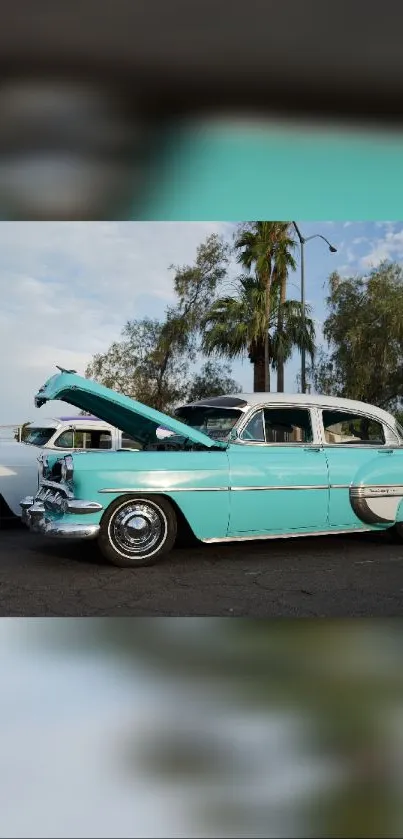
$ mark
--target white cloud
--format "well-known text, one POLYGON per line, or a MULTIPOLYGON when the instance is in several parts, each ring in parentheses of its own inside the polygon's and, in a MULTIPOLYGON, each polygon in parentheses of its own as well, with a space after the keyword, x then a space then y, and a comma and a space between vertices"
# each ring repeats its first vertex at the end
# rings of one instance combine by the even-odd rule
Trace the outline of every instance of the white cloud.
MULTIPOLYGON (((233 232, 231 226, 223 223, 139 223, 131 222, 67 223, 18 223, 2 222, 0 226, 0 384, 2 398, 0 402, 0 424, 19 422, 39 416, 33 407, 33 394, 53 372, 56 364, 76 369, 82 373, 93 354, 106 349, 119 335, 126 320, 146 315, 160 317, 167 303, 172 299, 172 275, 168 265, 192 263, 198 246, 212 231, 228 235, 233 232)), ((61 405, 55 403, 49 413, 49 405, 41 409, 40 416, 58 412, 61 405)))
POLYGON ((367 268, 375 267, 380 264, 383 260, 399 260, 403 259, 403 228, 398 231, 388 230, 385 236, 376 240, 370 252, 361 258, 360 263, 362 267, 367 268))

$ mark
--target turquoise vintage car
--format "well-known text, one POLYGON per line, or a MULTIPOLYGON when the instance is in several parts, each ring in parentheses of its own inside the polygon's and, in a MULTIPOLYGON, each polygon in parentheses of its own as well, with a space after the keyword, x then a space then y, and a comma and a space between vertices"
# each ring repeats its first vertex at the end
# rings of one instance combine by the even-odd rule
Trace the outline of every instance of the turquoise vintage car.
POLYGON ((118 566, 135 567, 154 563, 174 546, 177 537, 188 531, 204 543, 315 535, 391 528, 403 540, 403 431, 392 415, 374 406, 333 397, 268 393, 241 394, 204 399, 177 409, 175 419, 78 375, 73 371, 64 371, 49 379, 35 397, 36 407, 58 398, 103 419, 138 441, 140 451, 79 452, 49 459, 38 493, 21 501, 23 519, 32 530, 53 537, 96 539, 104 556, 118 566), (163 426, 173 433, 164 440, 158 439, 157 429, 163 426))

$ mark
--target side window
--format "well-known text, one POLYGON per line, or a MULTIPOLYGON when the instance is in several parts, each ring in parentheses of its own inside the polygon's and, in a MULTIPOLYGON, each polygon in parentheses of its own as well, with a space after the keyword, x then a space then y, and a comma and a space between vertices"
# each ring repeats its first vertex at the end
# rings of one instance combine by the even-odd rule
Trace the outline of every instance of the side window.
POLYGON ((112 449, 112 437, 110 431, 101 431, 97 430, 79 431, 69 430, 61 433, 55 441, 54 445, 60 448, 73 449, 112 449))
POLYGON ((326 443, 335 445, 340 444, 363 445, 382 445, 386 442, 383 427, 381 423, 369 417, 354 414, 354 413, 325 410, 322 413, 325 438, 326 443))
POLYGON ((112 436, 110 431, 102 431, 92 430, 90 431, 86 431, 82 436, 84 437, 83 446, 86 449, 112 449, 112 436))
POLYGON ((121 443, 121 447, 124 449, 140 449, 141 445, 133 438, 124 433, 122 433, 121 443))
POLYGON ((68 430, 70 431, 65 431, 60 434, 54 442, 54 446, 62 448, 71 449, 73 448, 73 430, 68 430))
MULTIPOLYGON (((111 432, 107 431, 100 434, 96 438, 96 442, 98 442, 98 446, 91 445, 90 447, 92 448, 96 447, 102 449, 112 449, 112 437, 111 432)), ((92 439, 91 442, 92 444, 92 439)))
POLYGON ((310 443, 313 439, 310 411, 304 408, 283 407, 285 408, 264 408, 264 420, 266 443, 310 443))
POLYGON ((265 442, 265 438, 263 416, 263 411, 258 411, 249 421, 241 433, 240 438, 245 441, 258 442, 265 442))

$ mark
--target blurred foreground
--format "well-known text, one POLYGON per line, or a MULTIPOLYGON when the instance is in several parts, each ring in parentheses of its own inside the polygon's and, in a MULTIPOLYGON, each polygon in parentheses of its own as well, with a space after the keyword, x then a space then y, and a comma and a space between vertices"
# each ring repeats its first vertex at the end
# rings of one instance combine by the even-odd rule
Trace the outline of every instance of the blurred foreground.
POLYGON ((282 4, 258 0, 217 5, 211 0, 134 3, 130 0, 58 0, 58 4, 43 0, 0 0, 2 19, 0 34, 0 211, 1 219, 163 219, 326 218, 400 217, 399 175, 402 167, 402 69, 401 30, 403 6, 395 0, 385 0, 380 11, 377 4, 339 0, 336 15, 320 0, 282 4))
POLYGON ((403 754, 403 625, 399 622, 281 622, 217 619, 16 620, 0 624, 2 678, 0 740, 0 835, 6 837, 128 836, 141 837, 400 837, 403 831, 402 778, 403 754))

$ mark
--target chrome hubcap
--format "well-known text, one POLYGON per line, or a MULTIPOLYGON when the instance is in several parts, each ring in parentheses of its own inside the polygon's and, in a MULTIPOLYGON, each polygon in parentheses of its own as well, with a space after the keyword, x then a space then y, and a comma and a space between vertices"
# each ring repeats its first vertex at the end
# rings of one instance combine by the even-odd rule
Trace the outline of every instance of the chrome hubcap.
POLYGON ((157 508, 145 502, 134 501, 123 506, 112 518, 110 528, 110 536, 115 548, 121 552, 135 556, 146 554, 156 549, 166 536, 166 524, 161 514, 157 508))

